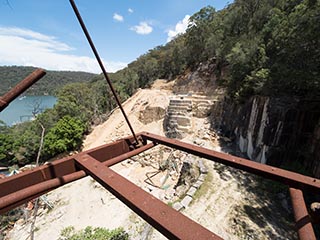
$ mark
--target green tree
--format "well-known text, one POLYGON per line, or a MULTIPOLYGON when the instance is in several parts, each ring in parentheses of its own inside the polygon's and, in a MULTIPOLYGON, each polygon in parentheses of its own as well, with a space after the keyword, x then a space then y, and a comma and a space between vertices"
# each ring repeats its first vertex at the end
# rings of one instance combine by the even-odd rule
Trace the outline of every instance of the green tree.
POLYGON ((35 161, 37 152, 38 148, 39 150, 39 145, 41 132, 41 128, 33 121, 29 122, 25 122, 17 125, 13 127, 12 132, 12 136, 14 140, 13 147, 14 154, 14 158, 13 160, 15 164, 24 165, 31 162, 35 161))
POLYGON ((0 162, 6 164, 11 164, 14 157, 13 148, 14 141, 13 137, 9 134, 4 133, 0 133, 0 162))
POLYGON ((210 30, 210 22, 212 22, 215 16, 215 9, 210 6, 203 8, 197 13, 190 17, 189 21, 190 21, 187 31, 186 40, 186 46, 188 50, 187 59, 188 66, 192 68, 196 68, 197 64, 208 59, 208 56, 205 51, 206 39, 209 34, 210 30))
POLYGON ((61 153, 77 149, 81 146, 83 133, 85 132, 85 124, 80 120, 76 118, 66 115, 56 123, 54 127, 50 129, 45 137, 44 142, 44 151, 48 156, 52 157, 60 153, 61 153))
POLYGON ((94 106, 93 96, 94 94, 90 88, 88 84, 82 83, 73 83, 65 86, 59 91, 58 96, 58 100, 55 109, 57 113, 60 118, 67 115, 80 119, 84 123, 90 122, 92 118, 94 110, 94 106))

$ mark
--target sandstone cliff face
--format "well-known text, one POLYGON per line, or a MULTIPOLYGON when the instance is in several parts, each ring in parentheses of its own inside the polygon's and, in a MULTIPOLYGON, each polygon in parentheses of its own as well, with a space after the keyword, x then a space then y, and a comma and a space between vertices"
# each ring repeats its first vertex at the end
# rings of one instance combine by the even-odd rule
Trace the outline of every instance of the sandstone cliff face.
POLYGON ((315 102, 300 101, 292 98, 273 98, 257 96, 250 99, 244 104, 240 105, 226 99, 213 105, 211 117, 212 125, 216 128, 220 128, 223 134, 236 140, 238 146, 242 153, 246 153, 249 158, 255 161, 277 166, 290 162, 295 161, 313 173, 316 177, 320 177, 320 112, 319 103, 315 102))

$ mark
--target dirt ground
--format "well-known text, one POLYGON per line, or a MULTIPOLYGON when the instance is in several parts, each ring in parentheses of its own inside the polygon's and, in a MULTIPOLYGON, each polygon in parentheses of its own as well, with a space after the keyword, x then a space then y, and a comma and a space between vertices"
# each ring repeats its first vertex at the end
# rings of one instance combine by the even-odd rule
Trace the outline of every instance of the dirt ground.
MULTIPOLYGON (((278 211, 279 216, 273 213, 275 206, 278 210, 278 204, 273 203, 267 198, 258 197, 251 190, 260 188, 253 176, 204 160, 209 171, 205 182, 197 194, 193 202, 181 212, 225 239, 296 239, 290 224, 283 220, 281 214, 285 214, 285 210, 278 211)), ((90 177, 87 177, 59 188, 47 194, 46 199, 55 206, 50 210, 41 208, 38 213, 36 224, 35 239, 58 239, 62 229, 69 226, 73 226, 77 229, 82 229, 88 226, 110 228, 123 227, 130 235, 130 239, 165 239, 161 234, 154 230, 143 220, 111 194, 103 188, 90 177)), ((172 95, 172 82, 168 83, 164 80, 157 80, 151 89, 140 89, 129 99, 123 105, 130 121, 136 132, 146 131, 163 136, 163 119, 157 120, 145 125, 139 120, 140 112, 145 110, 148 106, 166 108, 172 95)), ((154 188, 145 182, 147 172, 156 171, 156 166, 146 166, 142 167, 140 161, 126 160, 112 167, 117 172, 161 200, 168 202, 173 201, 173 187, 176 183, 178 177, 173 175, 166 183, 168 187, 164 189, 154 188)), ((94 128, 91 134, 87 136, 84 142, 84 150, 93 148, 131 134, 119 110, 115 110, 106 122, 94 128)), ((181 141, 196 143, 210 149, 221 151, 222 147, 218 136, 209 130, 210 123, 204 118, 197 119, 193 118, 193 132, 181 141), (207 131, 211 134, 204 135, 207 131)), ((30 227, 30 223, 20 219, 8 236, 8 239, 28 239, 30 227)), ((166 173, 161 171, 153 180, 160 184, 166 173)))

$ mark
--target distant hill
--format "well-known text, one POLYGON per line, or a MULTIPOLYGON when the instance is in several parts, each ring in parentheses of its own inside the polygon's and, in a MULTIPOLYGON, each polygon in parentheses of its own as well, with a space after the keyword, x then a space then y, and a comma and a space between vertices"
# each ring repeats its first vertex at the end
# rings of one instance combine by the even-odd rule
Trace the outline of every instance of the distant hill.
MULTIPOLYGON (((87 82, 97 75, 95 74, 85 72, 65 71, 50 71, 46 70, 46 75, 24 93, 27 95, 55 95, 55 92, 64 85, 69 83, 78 82, 87 82)), ((32 67, 12 66, 0 66, 0 95, 3 95, 5 93, 37 68, 32 67)))

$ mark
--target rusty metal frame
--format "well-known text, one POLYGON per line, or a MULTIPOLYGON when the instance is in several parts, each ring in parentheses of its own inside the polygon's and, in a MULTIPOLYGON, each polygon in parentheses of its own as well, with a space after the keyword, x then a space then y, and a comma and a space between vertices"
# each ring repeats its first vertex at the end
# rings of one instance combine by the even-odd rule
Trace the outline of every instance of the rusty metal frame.
POLYGON ((10 102, 11 102, 16 98, 22 93, 39 80, 47 73, 42 69, 37 69, 30 74, 4 95, 2 96, 0 96, 0 112, 8 106, 10 102))
POLYGON ((302 191, 311 191, 316 193, 320 193, 320 180, 277 168, 265 165, 211 150, 190 144, 174 139, 170 139, 150 133, 143 132, 136 135, 144 141, 142 146, 135 146, 135 140, 132 136, 65 158, 58 160, 48 164, 20 174, 0 180, 0 214, 6 213, 5 212, 30 200, 65 184, 89 175, 92 177, 124 203, 164 235, 170 239, 221 239, 220 237, 168 206, 109 168, 111 166, 133 156, 143 152, 159 144, 165 145, 180 150, 242 170, 267 178, 280 182, 289 186, 296 222, 296 226, 300 239, 315 239, 313 230, 303 197, 302 191))
MULTIPOLYGON (((117 100, 132 133, 133 136, 121 139, 115 142, 73 155, 7 178, 0 179, 0 215, 26 202, 61 186, 89 175, 97 181, 120 200, 169 239, 223 239, 202 226, 162 202, 112 170, 109 167, 126 159, 143 152, 159 144, 165 145, 180 150, 251 173, 280 182, 288 186, 291 198, 298 234, 301 240, 316 239, 303 196, 303 191, 308 191, 316 193, 320 193, 320 180, 266 165, 254 162, 241 158, 207 149, 186 143, 145 132, 135 134, 125 113, 121 107, 121 103, 117 100), (147 144, 148 140, 152 142, 147 144)), ((29 87, 46 74, 43 69, 37 69, 6 94, 0 97, 0 111, 29 87)), ((108 78, 100 59, 73 0, 70 0, 83 29, 103 71, 108 78)), ((108 81, 112 90, 112 83, 108 81)))

